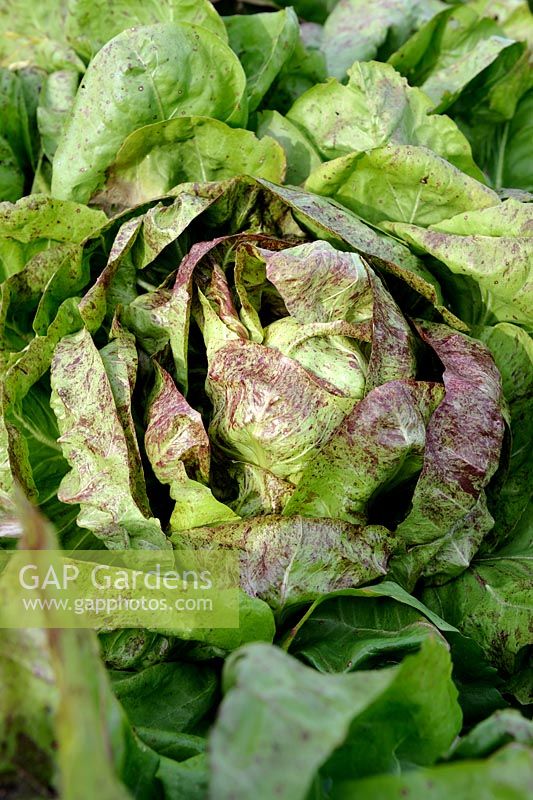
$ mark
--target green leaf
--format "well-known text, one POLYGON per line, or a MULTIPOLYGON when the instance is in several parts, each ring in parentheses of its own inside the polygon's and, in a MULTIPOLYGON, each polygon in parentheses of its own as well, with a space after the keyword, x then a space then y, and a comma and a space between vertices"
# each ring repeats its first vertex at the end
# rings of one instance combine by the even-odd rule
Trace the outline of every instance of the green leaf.
POLYGON ((305 186, 307 190, 333 198, 372 224, 379 224, 386 220, 426 226, 438 223, 453 215, 468 211, 486 208, 499 203, 495 192, 468 176, 426 147, 402 145, 391 145, 360 154, 350 154, 324 164, 310 175, 305 186))
POLYGON ((281 0, 275 5, 284 6, 291 5, 295 10, 299 16, 312 22, 323 23, 326 19, 328 15, 333 9, 339 0, 281 0))
POLYGON ((438 766, 418 772, 412 771, 401 776, 386 775, 369 778, 362 781, 344 782, 335 786, 330 796, 332 800, 354 800, 361 797, 367 797, 373 800, 399 800, 406 796, 418 800, 448 800, 452 796, 457 800, 469 800, 474 795, 481 800, 525 800, 529 793, 528 787, 533 777, 533 756, 530 748, 511 745, 485 761, 469 761, 462 763, 438 766))
POLYGON ((422 764, 433 763, 453 739, 460 725, 460 713, 450 675, 450 660, 445 644, 436 637, 429 637, 416 655, 407 657, 400 666, 346 675, 321 675, 292 659, 281 651, 261 645, 249 646, 231 656, 225 665, 224 684, 226 695, 210 737, 211 793, 221 800, 232 797, 238 800, 255 795, 259 800, 277 797, 293 800, 304 799, 316 773, 330 755, 335 754, 322 770, 327 774, 366 774, 397 768, 399 758, 422 764), (391 703, 396 713, 391 717, 391 703))
POLYGON ((108 169, 108 176, 103 190, 95 197, 94 202, 100 205, 111 205, 115 208, 131 207, 166 194, 177 185, 185 182, 222 180, 236 175, 247 174, 282 183, 285 173, 285 158, 282 148, 268 136, 259 141, 252 132, 234 129, 222 122, 205 117, 182 117, 146 126, 131 133, 122 144, 115 159, 108 169), (156 172, 153 167, 154 161, 158 164, 156 172))
POLYGON ((37 118, 42 147, 45 154, 49 160, 53 160, 62 131, 73 105, 78 87, 79 75, 75 70, 65 69, 54 72, 47 76, 39 97, 39 105, 37 111, 37 118))
POLYGON ((533 206, 510 199, 486 209, 471 209, 449 219, 443 219, 425 229, 413 225, 396 223, 386 227, 399 236, 416 250, 426 252, 443 262, 454 275, 464 275, 474 280, 480 289, 485 309, 485 319, 532 325, 530 276, 533 266, 531 250, 531 222, 533 218, 533 206))
POLYGON ((51 404, 58 422, 61 448, 71 467, 71 472, 63 479, 58 495, 62 502, 79 504, 81 508, 78 518, 79 526, 90 530, 110 548, 147 547, 164 548, 166 543, 158 521, 144 516, 132 495, 133 478, 130 472, 130 459, 126 437, 119 420, 110 383, 101 357, 87 331, 83 330, 62 339, 55 350, 51 368, 52 395, 51 404))
POLYGON ((130 722, 136 729, 140 727, 146 730, 174 733, 183 732, 193 733, 197 730, 215 702, 218 685, 217 673, 213 666, 209 665, 170 662, 151 666, 138 672, 129 672, 111 671, 110 675, 115 696, 119 699, 128 716, 130 722))
POLYGON ((171 22, 188 23, 200 26, 207 29, 226 41, 225 25, 208 0, 165 0, 158 2, 139 0, 111 0, 69 0, 65 22, 65 33, 69 42, 80 55, 88 61, 112 38, 131 27, 171 22))
POLYGON ((6 203, 0 204, 0 278, 2 279, 21 271, 31 257, 49 248, 55 243, 79 244, 106 225, 107 219, 104 213, 69 201, 62 201, 41 195, 32 195, 23 198, 14 204, 6 203))
POLYGON ((270 137, 278 142, 284 150, 287 163, 286 183, 298 185, 303 183, 308 176, 321 162, 321 158, 303 132, 298 129, 290 120, 284 117, 276 111, 266 111, 259 113, 258 118, 257 137, 262 140, 266 137, 270 137))
POLYGON ((515 709, 507 709, 496 712, 473 728, 453 746, 450 756, 452 760, 463 759, 484 758, 511 742, 515 742, 532 747, 533 743, 533 722, 527 719, 515 709))
POLYGON ((524 330, 508 323, 501 323, 491 328, 485 328, 479 333, 479 337, 489 348, 501 375, 504 394, 510 410, 511 446, 510 461, 508 471, 494 501, 491 505, 491 512, 495 519, 495 528, 491 533, 491 541, 504 542, 509 537, 519 520, 526 511, 529 500, 529 486, 532 467, 532 457, 529 445, 533 431, 532 415, 531 411, 533 392, 533 342, 524 330))
POLYGON ((527 648, 531 643, 530 621, 533 608, 530 583, 532 554, 531 535, 529 531, 529 545, 510 547, 494 554, 479 556, 467 571, 454 580, 440 587, 425 589, 422 600, 478 643, 490 661, 505 671, 511 673, 521 666, 527 660, 527 648))
POLYGON ((278 12, 247 15, 238 14, 224 19, 230 46, 241 62, 247 78, 247 93, 250 112, 255 111, 274 80, 292 54, 298 40, 299 31, 298 20, 293 9, 289 8, 278 12))
POLYGON ((246 122, 245 77, 237 58, 220 38, 206 29, 184 24, 167 23, 126 30, 104 45, 92 61, 81 83, 73 108, 55 153, 52 186, 54 196, 86 202, 101 185, 105 170, 110 166, 126 136, 145 125, 183 115, 207 115, 238 126, 246 122), (107 81, 111 70, 114 82, 107 81), (93 122, 87 127, 87 115, 93 122))
POLYGON ((230 547, 241 551, 241 586, 250 596, 264 599, 277 613, 291 604, 307 602, 333 590, 366 582, 384 575, 392 544, 388 531, 378 525, 365 528, 330 519, 312 519, 300 517, 263 516, 211 527, 199 528, 173 537, 174 542, 195 547, 230 547))
POLYGON ((388 145, 414 145, 426 147, 472 177, 484 182, 483 174, 473 161, 469 142, 452 120, 445 116, 431 115, 431 102, 419 88, 410 88, 405 79, 388 64, 356 62, 348 71, 349 79, 346 87, 334 80, 315 86, 298 99, 287 115, 289 120, 302 129, 324 159, 333 159, 356 152, 361 153, 388 145))
MULTIPOLYGON (((523 56, 526 46, 506 37, 496 23, 491 19, 479 17, 475 10, 468 5, 460 5, 443 11, 428 22, 389 58, 389 62, 406 77, 411 85, 420 85, 433 102, 435 112, 442 112, 452 105, 462 93, 488 68, 498 69, 498 61, 505 59, 505 71, 510 73, 515 63, 523 56)), ((495 82, 493 76, 484 75, 489 87, 495 82)))
POLYGON ((354 61, 367 61, 378 56, 382 59, 403 44, 413 31, 447 6, 439 0, 375 0, 370 4, 364 0, 339 0, 324 24, 323 47, 326 57, 329 74, 341 80, 354 61))
POLYGON ((4 137, 0 137, 0 201, 16 202, 23 195, 25 179, 24 174, 16 158, 10 145, 4 137))

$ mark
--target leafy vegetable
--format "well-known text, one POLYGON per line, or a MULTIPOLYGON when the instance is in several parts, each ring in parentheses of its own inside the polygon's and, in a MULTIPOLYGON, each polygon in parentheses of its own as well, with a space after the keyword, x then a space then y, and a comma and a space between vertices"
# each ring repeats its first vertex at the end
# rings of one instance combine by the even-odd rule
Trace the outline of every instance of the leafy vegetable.
MULTIPOLYGON (((0 796, 75 800, 238 800, 437 797, 527 800, 531 795, 531 611, 532 506, 531 135, 533 17, 525 0, 416 0, 194 1, 6 0, 0 9, 0 658, 0 796), (159 615, 123 629, 107 615, 98 632, 58 627, 50 583, 33 590, 38 609, 32 629, 10 628, 9 608, 22 600, 18 568, 4 556, 58 548, 162 557, 190 550, 239 565, 232 627, 200 627, 195 613, 162 627, 159 615)), ((80 621, 64 608, 68 625, 80 621)))

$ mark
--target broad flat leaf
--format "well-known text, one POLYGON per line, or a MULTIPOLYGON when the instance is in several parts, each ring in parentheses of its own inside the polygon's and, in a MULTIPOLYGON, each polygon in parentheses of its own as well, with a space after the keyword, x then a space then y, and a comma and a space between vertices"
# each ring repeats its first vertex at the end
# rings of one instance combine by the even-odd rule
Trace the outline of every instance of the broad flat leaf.
POLYGON ((442 387, 436 384, 401 381, 391 381, 375 389, 359 402, 306 467, 295 492, 283 512, 287 515, 298 513, 308 516, 328 517, 365 524, 369 501, 382 491, 415 476, 422 468, 427 421, 443 397, 442 387))
POLYGON ((427 230, 413 225, 397 223, 386 227, 392 232, 403 239, 416 250, 425 252, 439 259, 456 275, 464 275, 474 280, 480 288, 487 311, 495 320, 524 324, 533 324, 531 309, 531 275, 533 268, 533 258, 530 238, 533 215, 533 206, 510 199, 491 208, 467 211, 429 226, 427 230))
POLYGON ((435 224, 452 216, 466 211, 486 208, 498 204, 498 197, 492 190, 462 172, 426 147, 402 145, 391 145, 360 154, 347 155, 326 163, 314 171, 307 180, 305 186, 307 190, 333 198, 372 224, 378 224, 384 221, 403 222, 424 226, 435 224))
POLYGON ((533 172, 531 168, 531 160, 528 155, 532 126, 531 120, 533 116, 533 91, 529 91, 521 100, 517 107, 515 115, 503 132, 506 137, 505 146, 505 154, 501 171, 500 184, 504 186, 519 188, 529 191, 533 191, 533 172))
POLYGON ((210 444, 200 414, 192 408, 178 390, 169 374, 156 363, 156 381, 148 402, 146 431, 144 440, 147 456, 159 481, 170 485, 171 496, 175 502, 170 523, 171 530, 184 530, 195 527, 219 523, 238 518, 227 506, 215 499, 208 485, 210 460, 210 444))
POLYGON ((100 355, 87 331, 83 330, 62 339, 55 350, 51 368, 52 395, 51 404, 57 419, 60 433, 59 444, 72 469, 62 482, 58 495, 62 502, 79 504, 78 525, 90 530, 111 548, 146 547, 164 548, 166 542, 158 521, 145 517, 133 499, 128 448, 126 437, 118 417, 110 384, 100 355))
POLYGON ((307 602, 335 589, 367 582, 385 574, 392 541, 387 531, 379 526, 364 528, 330 519, 308 519, 297 516, 290 517, 264 516, 216 526, 196 529, 186 534, 175 535, 173 541, 196 547, 231 547, 241 551, 241 586, 250 596, 264 599, 276 612, 293 603, 307 602))
POLYGON ((386 664, 417 648, 424 639, 434 631, 433 625, 444 635, 450 645, 453 664, 453 679, 459 691, 459 700, 467 725, 483 718, 488 714, 507 705, 496 687, 501 684, 495 669, 489 665, 479 645, 433 612, 395 583, 385 581, 378 584, 363 588, 339 590, 318 598, 285 638, 283 646, 322 672, 350 672, 361 668, 386 664))
POLYGON ((443 381, 446 395, 428 422, 423 468, 412 498, 411 510, 396 530, 396 538, 407 546, 407 554, 398 556, 392 572, 403 577, 400 582, 412 586, 420 574, 448 576, 456 574, 467 567, 485 535, 494 523, 484 510, 483 491, 497 468, 503 436, 501 379, 488 350, 480 343, 444 326, 422 323, 418 327, 422 337, 436 353, 444 366, 443 381))
POLYGON ((450 661, 446 646, 440 639, 431 636, 423 645, 419 653, 408 657, 400 666, 346 675, 321 675, 297 662, 279 650, 261 645, 248 646, 231 656, 225 665, 224 686, 226 694, 210 737, 211 795, 219 800, 249 798, 252 794, 260 800, 270 800, 275 796, 289 800, 304 800, 317 771, 337 748, 344 746, 325 767, 327 772, 337 774, 346 767, 351 775, 398 768, 398 759, 406 758, 415 763, 432 763, 452 740, 460 725, 460 714, 453 685, 450 679, 450 661), (348 753, 356 758, 350 769, 348 753), (391 718, 391 704, 395 705, 397 713, 391 718), (368 747, 370 741, 376 742, 376 749, 368 747))
POLYGON ((325 58, 321 49, 322 27, 313 23, 300 23, 300 36, 291 55, 282 68, 262 101, 262 106, 279 112, 283 114, 290 108, 296 99, 315 84, 326 80, 327 74, 325 58))
POLYGON ((277 141, 284 150, 287 162, 286 183, 296 185, 303 184, 308 176, 321 162, 321 158, 305 134, 288 119, 275 111, 265 111, 258 114, 257 135, 262 141, 264 137, 270 137, 277 141))
POLYGON ((531 619, 533 608, 531 585, 531 563, 533 559, 530 533, 528 547, 478 557, 468 570, 454 580, 440 587, 425 589, 422 600, 429 606, 478 642, 489 660, 503 670, 511 673, 527 659, 527 649, 531 644, 531 619))
POLYGON ((405 42, 411 33, 436 14, 447 7, 439 0, 375 0, 370 4, 362 0, 339 0, 324 24, 323 49, 327 58, 328 74, 342 80, 353 61, 367 61, 376 57, 379 52, 381 58, 385 57, 405 42))
POLYGON ((97 53, 106 42, 130 27, 169 22, 188 23, 201 26, 216 34, 224 40, 226 39, 224 24, 208 0, 149 0, 95 0, 68 0, 67 14, 65 21, 65 33, 69 42, 84 59, 89 60, 97 53))
POLYGON ((378 800, 400 800, 407 796, 415 800, 448 800, 453 797, 457 800, 469 800, 474 796, 481 800, 526 800, 530 792, 530 787, 533 781, 533 755, 530 748, 511 745, 484 761, 469 761, 462 763, 438 766, 418 772, 412 771, 401 776, 386 775, 369 778, 361 781, 343 782, 335 786, 330 796, 332 800, 357 800, 362 797, 378 800))
POLYGON ((55 154, 52 184, 53 196, 86 202, 101 185, 104 173, 115 157, 123 141, 128 135, 142 126, 184 115, 207 115, 238 126, 246 122, 245 77, 237 58, 217 35, 191 25, 167 23, 126 30, 103 47, 92 61, 82 81, 73 108, 55 154), (87 128, 87 116, 92 122, 87 128), (109 82, 110 73, 114 80, 109 82))
POLYGON ((349 79, 346 86, 332 80, 314 87, 299 98, 287 114, 288 119, 301 129, 324 158, 330 160, 355 152, 361 153, 390 144, 405 145, 409 144, 427 147, 472 177, 484 182, 483 174, 472 160, 470 144, 452 120, 444 116, 430 115, 431 102, 420 89, 409 87, 406 80, 388 64, 356 62, 348 71, 349 79))
POLYGON ((110 675, 115 696, 119 699, 133 726, 155 731, 166 731, 170 733, 187 732, 194 732, 208 713, 216 699, 218 684, 217 673, 213 666, 209 665, 170 662, 151 666, 138 672, 112 671, 110 675))
POLYGON ((250 112, 255 111, 280 70, 290 57, 295 47, 299 33, 298 20, 293 8, 277 12, 259 13, 251 15, 238 14, 224 19, 230 46, 238 57, 244 69, 247 79, 247 93, 250 112))
POLYGON ((285 175, 285 159, 282 147, 269 137, 264 137, 259 141, 252 132, 232 128, 222 122, 204 117, 180 117, 140 128, 129 135, 121 146, 115 159, 108 169, 108 175, 105 186, 93 200, 99 205, 111 205, 116 208, 129 207, 162 196, 178 184, 193 181, 212 181, 226 179, 235 175, 246 174, 282 183, 285 175))

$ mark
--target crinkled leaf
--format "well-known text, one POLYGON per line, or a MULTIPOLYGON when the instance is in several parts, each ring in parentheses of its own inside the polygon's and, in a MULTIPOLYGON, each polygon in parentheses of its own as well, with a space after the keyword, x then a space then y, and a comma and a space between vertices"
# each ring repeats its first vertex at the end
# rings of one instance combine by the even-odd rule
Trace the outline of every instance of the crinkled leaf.
POLYGON ((376 62, 356 62, 349 70, 349 79, 346 87, 334 80, 315 86, 298 99, 286 116, 302 130, 325 159, 333 159, 355 152, 361 153, 390 144, 405 145, 411 144, 426 147, 472 177, 484 181, 483 174, 473 162, 469 142, 452 120, 444 116, 430 115, 431 103, 421 89, 409 87, 405 79, 389 65, 376 62))
POLYGON ((102 359, 88 332, 84 330, 61 339, 55 350, 51 368, 52 395, 51 404, 57 419, 60 433, 59 444, 72 469, 62 481, 58 494, 62 502, 79 504, 78 525, 90 530, 111 548, 144 547, 165 547, 166 542, 158 521, 144 516, 132 495, 132 476, 130 472, 130 457, 125 433, 120 423, 111 387, 102 359))
POLYGON ((500 376, 488 350, 480 343, 444 326, 423 323, 418 326, 421 336, 435 352, 444 366, 443 381, 446 395, 428 422, 423 468, 415 489, 409 514, 396 528, 396 537, 408 548, 406 555, 400 555, 393 569, 411 586, 420 574, 447 576, 456 574, 466 568, 494 521, 486 512, 483 501, 483 491, 497 468, 503 437, 502 396, 500 376))
POLYGON ((531 312, 531 275, 533 267, 533 258, 530 238, 533 215, 532 206, 510 199, 491 208, 467 211, 449 219, 444 219, 426 229, 413 225, 396 223, 387 227, 419 251, 428 253, 441 261, 456 275, 463 275, 473 279, 480 288, 486 309, 486 315, 496 320, 525 324, 533 324, 531 312))
POLYGON ((230 458, 256 465, 271 472, 278 477, 296 481, 313 451, 322 445, 354 404, 354 399, 342 397, 335 387, 310 373, 293 360, 273 349, 247 341, 237 340, 223 345, 212 357, 207 378, 206 389, 213 405, 209 435, 216 446, 230 458))
POLYGON ((427 422, 443 395, 442 389, 438 384, 392 381, 374 389, 360 401, 309 463, 304 471, 297 488, 286 507, 285 514, 299 513, 308 516, 328 517, 359 523, 365 523, 368 504, 379 493, 416 475, 422 468, 427 422))
POLYGON ((172 530, 181 530, 228 521, 237 518, 231 509, 215 499, 208 485, 210 462, 210 444, 199 413, 192 408, 178 390, 171 377, 163 368, 156 364, 156 382, 149 400, 147 415, 147 423, 144 442, 148 458, 159 482, 170 485, 171 496, 175 502, 170 524, 172 530))
POLYGON ((92 61, 82 81, 72 111, 57 148, 54 160, 52 191, 54 196, 86 202, 101 185, 104 173, 112 162, 125 138, 142 126, 184 115, 207 115, 238 126, 246 121, 245 80, 242 68, 228 46, 214 33, 191 25, 166 23, 126 30, 103 47, 92 61), (108 77, 111 72, 113 80, 110 84, 108 77))
POLYGON ((185 535, 180 534, 175 540, 197 546, 232 547, 241 551, 241 586, 250 595, 265 600, 276 612, 289 605, 313 600, 329 591, 366 582, 385 574, 391 543, 388 532, 379 526, 363 528, 331 519, 308 519, 296 516, 288 517, 265 516, 207 528, 198 528, 185 535))

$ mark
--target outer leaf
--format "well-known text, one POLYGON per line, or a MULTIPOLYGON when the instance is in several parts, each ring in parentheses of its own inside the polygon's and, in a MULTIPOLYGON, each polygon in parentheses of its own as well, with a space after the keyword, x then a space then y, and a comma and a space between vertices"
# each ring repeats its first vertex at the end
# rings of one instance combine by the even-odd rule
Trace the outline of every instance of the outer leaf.
POLYGON ((290 8, 279 12, 248 15, 239 14, 224 18, 230 45, 242 64, 247 78, 247 92, 250 111, 256 110, 265 94, 280 71, 291 55, 298 40, 299 31, 298 20, 293 8, 290 8))
POLYGON ((379 526, 362 528, 330 519, 307 519, 296 516, 288 518, 265 516, 207 528, 198 528, 186 535, 175 536, 174 541, 189 543, 193 546, 216 546, 237 548, 242 552, 241 567, 241 586, 250 596, 263 598, 276 612, 294 603, 307 602, 336 589, 363 583, 384 575, 391 545, 388 532, 379 526))
POLYGON ((493 524, 492 518, 483 514, 478 520, 477 515, 484 489, 497 468, 503 434, 501 379, 489 353, 483 345, 442 325, 419 324, 420 334, 434 350, 445 367, 443 378, 446 393, 444 399, 434 413, 428 425, 423 469, 414 492, 411 511, 396 529, 396 535, 408 548, 407 554, 400 557, 396 567, 405 582, 412 585, 421 572, 427 575, 454 575, 467 567, 483 537, 493 524))
POLYGON ((499 321, 505 321, 533 325, 533 317, 531 313, 531 287, 530 276, 533 269, 533 258, 530 240, 533 211, 531 206, 510 199, 485 210, 469 211, 432 225, 427 231, 414 225, 396 224, 387 227, 417 249, 424 251, 444 262, 451 272, 471 278, 479 285, 488 315, 499 321))
POLYGON ((514 709, 506 709, 496 712, 476 726, 453 747, 451 754, 452 760, 461 759, 484 758, 511 742, 516 742, 533 748, 533 722, 527 719, 514 709))
POLYGON ((145 439, 146 452, 158 480, 170 486, 171 495, 175 502, 170 525, 173 530, 184 530, 200 526, 225 522, 237 518, 230 508, 215 499, 208 486, 210 458, 210 444, 199 413, 191 407, 177 389, 169 374, 156 363, 156 382, 149 401, 145 439))
POLYGON ((407 78, 412 85, 420 85, 433 102, 435 112, 442 112, 452 104, 477 76, 500 59, 508 58, 506 65, 508 72, 525 51, 525 45, 503 36, 500 27, 490 18, 481 19, 470 5, 447 9, 431 20, 409 39, 388 61, 407 78))
POLYGON ((110 672, 114 692, 125 710, 132 725, 138 728, 176 733, 195 731, 208 713, 216 699, 218 676, 212 665, 207 665, 170 662, 151 666, 138 672, 110 672))
POLYGON ((0 201, 16 202, 23 195, 25 178, 22 170, 9 143, 2 137, 0 137, 0 201))
POLYGON ((101 185, 103 174, 113 160, 125 138, 133 131, 145 125, 183 115, 207 115, 238 126, 246 121, 246 108, 244 99, 245 79, 242 69, 235 56, 219 37, 202 28, 167 23, 125 31, 102 48, 92 61, 83 79, 70 117, 58 146, 54 161, 52 191, 55 196, 86 202, 101 185), (87 118, 93 121, 87 128, 87 118), (108 79, 112 71, 113 83, 108 79))
MULTIPOLYGON (((450 665, 446 647, 433 637, 426 642, 419 654, 407 658, 401 666, 370 672, 331 676, 320 675, 273 648, 257 645, 240 650, 227 661, 224 677, 226 695, 210 739, 211 794, 221 800, 232 797, 238 800, 250 797, 252 793, 260 800, 277 797, 298 800, 306 797, 315 773, 334 750, 345 742, 351 753, 368 754, 365 765, 357 759, 351 774, 363 766, 364 772, 380 771, 385 761, 394 766, 398 758, 408 754, 418 763, 431 763, 452 739, 460 724, 460 715, 449 675, 450 665), (381 744, 379 752, 368 751, 369 737, 381 744), (390 703, 396 704, 398 714, 391 720, 390 703)), ((332 762, 325 769, 335 769, 332 762)))
POLYGON ((287 164, 286 183, 298 185, 302 184, 308 176, 321 162, 321 158, 303 132, 298 129, 290 120, 284 117, 276 111, 266 111, 259 114, 258 119, 257 135, 262 141, 264 137, 270 137, 276 140, 282 147, 285 153, 287 164))
POLYGON ((190 181, 210 181, 226 179, 235 175, 246 174, 278 182, 283 182, 285 171, 285 158, 282 148, 268 136, 258 141, 252 132, 234 129, 219 121, 205 117, 184 117, 148 125, 130 134, 122 145, 114 161, 109 168, 105 189, 94 199, 98 204, 111 205, 116 208, 129 207, 162 196, 178 184, 190 181))
POLYGON ((64 338, 56 348, 51 369, 52 391, 51 405, 56 415, 61 435, 59 442, 72 470, 62 482, 58 495, 63 502, 81 504, 78 525, 93 531, 111 548, 144 547, 165 547, 166 540, 156 519, 146 519, 132 498, 129 454, 124 431, 119 421, 110 384, 100 356, 87 331, 83 331, 64 338))
POLYGON ((138 26, 169 22, 187 23, 202 26, 226 40, 224 24, 208 0, 163 0, 163 2, 150 0, 112 0, 108 2, 104 0, 68 0, 68 8, 65 23, 65 33, 70 43, 83 58, 90 60, 109 40, 132 26, 138 26))
POLYGON ((285 514, 299 513, 308 516, 320 516, 360 523, 366 521, 367 507, 371 499, 380 492, 412 477, 421 470, 426 436, 425 429, 429 418, 443 396, 439 385, 410 382, 392 381, 372 390, 350 413, 306 467, 295 492, 286 507, 285 514))
POLYGON ((339 0, 326 21, 324 27, 323 48, 326 55, 329 74, 341 80, 354 61, 366 61, 375 57, 385 49, 387 54, 399 47, 420 25, 446 7, 438 0, 376 0, 370 4, 362 0, 339 0))
POLYGON ((315 86, 298 99, 286 116, 303 131, 325 159, 332 159, 355 152, 361 153, 390 144, 405 145, 409 144, 427 147, 472 177, 484 181, 483 175, 472 159, 470 146, 466 138, 448 117, 430 114, 431 102, 419 88, 410 88, 405 79, 388 64, 356 62, 348 71, 349 79, 346 87, 334 80, 315 86))
POLYGON ((39 104, 37 112, 37 117, 42 146, 45 154, 49 159, 53 159, 62 131, 73 105, 79 82, 79 74, 73 69, 64 69, 50 74, 46 79, 39 97, 39 104))
POLYGON ((446 616, 449 621, 477 641, 491 661, 500 668, 510 673, 527 661, 527 649, 531 644, 531 618, 533 607, 531 588, 531 568, 532 556, 531 533, 529 533, 529 546, 479 557, 466 572, 453 581, 440 587, 425 590, 423 600, 431 608, 446 616))
POLYGON ((307 180, 306 189, 335 199, 371 223, 378 224, 385 220, 411 223, 427 226, 437 223, 453 215, 467 211, 486 208, 498 203, 498 197, 493 191, 463 173, 425 147, 395 145, 376 149, 362 155, 348 155, 322 165, 307 180))
POLYGON ((415 800, 447 800, 452 796, 458 800, 470 800, 473 794, 480 800, 508 800, 525 800, 529 793, 529 789, 533 779, 533 756, 530 749, 517 746, 509 746, 488 760, 437 766, 427 770, 416 772, 412 771, 401 776, 378 776, 359 781, 341 783, 335 787, 331 796, 332 800, 354 800, 361 797, 370 797, 374 800, 400 800, 407 795, 415 800))
POLYGON ((505 397, 509 405, 512 442, 509 470, 495 500, 491 505, 491 511, 495 519, 495 529, 491 534, 491 539, 500 542, 505 541, 526 510, 531 495, 530 482, 532 467, 532 456, 529 444, 533 431, 531 408, 533 393, 533 341, 523 329, 503 322, 492 328, 485 328, 480 333, 480 337, 490 349, 502 377, 502 383, 505 397))
POLYGON ((339 0, 282 0, 276 5, 284 6, 289 5, 293 6, 298 15, 303 18, 312 22, 323 23, 338 1, 339 0))
POLYGON ((57 243, 80 243, 105 225, 108 220, 103 212, 91 209, 76 203, 60 201, 41 195, 32 195, 19 200, 16 204, 6 203, 0 204, 0 277, 3 279, 22 270, 29 258, 57 243))

